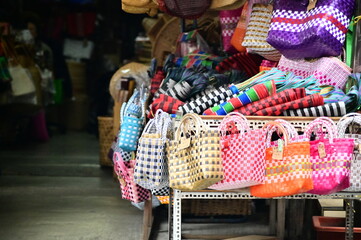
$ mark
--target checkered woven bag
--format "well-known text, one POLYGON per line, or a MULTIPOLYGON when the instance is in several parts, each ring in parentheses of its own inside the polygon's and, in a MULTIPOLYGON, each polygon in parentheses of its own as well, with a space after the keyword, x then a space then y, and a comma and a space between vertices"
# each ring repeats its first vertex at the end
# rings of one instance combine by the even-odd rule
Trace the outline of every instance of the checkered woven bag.
POLYGON ((316 135, 321 135, 320 138, 310 142, 310 156, 313 171, 312 176, 314 186, 313 190, 309 191, 310 193, 317 194, 329 194, 337 192, 349 187, 350 185, 350 168, 354 147, 354 139, 340 138, 335 138, 335 134, 337 130, 336 126, 330 123, 332 122, 317 118, 306 127, 304 135, 309 140, 313 131, 316 135), (328 134, 327 138, 324 137, 324 132, 319 130, 325 127, 328 134))
POLYGON ((250 51, 258 54, 269 60, 273 61, 277 61, 280 59, 281 55, 278 50, 277 50, 266 41, 271 21, 272 15, 272 11, 273 7, 271 4, 267 5, 256 3, 258 4, 253 4, 250 19, 247 27, 246 34, 242 43, 242 46, 246 47, 250 51))
POLYGON ((170 192, 170 188, 168 186, 160 189, 155 189, 151 190, 152 195, 157 196, 169 196, 170 192))
POLYGON ((163 112, 162 110, 158 110, 155 117, 148 122, 138 142, 138 145, 136 157, 136 164, 134 172, 134 181, 141 186, 147 189, 160 189, 169 185, 168 174, 168 168, 165 148, 168 140, 167 135, 172 126, 172 121, 168 113, 163 112))
POLYGON ((228 53, 234 53, 238 51, 231 45, 231 39, 234 33, 241 16, 243 6, 239 8, 230 10, 223 10, 219 11, 219 22, 220 20, 222 38, 223 50, 228 53))
POLYGON ((326 104, 322 106, 313 107, 297 109, 295 110, 287 110, 282 113, 283 116, 287 116, 310 117, 318 117, 322 116, 333 117, 337 117, 344 116, 346 113, 346 107, 344 102, 335 102, 337 103, 332 103, 326 104))
POLYGON ((268 34, 267 42, 277 49, 285 56, 292 59, 309 58, 316 58, 328 56, 338 56, 341 54, 355 4, 355 0, 319 0, 315 1, 303 0, 292 1, 288 0, 275 0, 272 20, 268 34), (310 5, 315 3, 315 7, 310 5))
POLYGON ((289 142, 289 134, 285 128, 280 123, 274 122, 269 122, 264 125, 265 130, 270 126, 276 126, 283 135, 284 140, 278 139, 278 146, 270 147, 270 138, 268 135, 266 154, 266 160, 265 183, 260 185, 250 186, 250 194, 257 197, 267 197, 265 198, 285 196, 296 194, 308 191, 313 188, 312 181, 312 171, 310 159, 310 146, 309 142, 289 142))
POLYGON ((217 89, 211 90, 213 91, 208 91, 206 95, 202 96, 202 97, 189 102, 185 104, 179 108, 182 114, 190 113, 194 113, 201 114, 210 107, 211 107, 227 100, 239 93, 237 88, 234 86, 228 89, 221 87, 217 89))
POLYGON ((220 154, 219 134, 217 130, 210 130, 208 126, 204 124, 202 119, 197 114, 186 114, 183 117, 175 133, 175 140, 169 142, 168 149, 169 172, 170 180, 170 187, 175 189, 186 190, 199 190, 207 188, 223 179, 223 173, 222 160, 220 154))
POLYGON ((344 62, 335 57, 325 57, 318 59, 315 61, 308 61, 303 59, 295 60, 287 59, 286 57, 282 56, 279 63, 278 68, 283 71, 290 71, 294 73, 299 76, 306 78, 312 75, 317 79, 320 85, 330 85, 335 86, 341 89, 344 88, 349 76, 351 73, 351 68, 347 66, 344 62))
POLYGON ((262 129, 252 130, 249 128, 247 119, 242 115, 238 113, 229 113, 222 121, 218 128, 221 134, 221 153, 224 172, 224 179, 221 181, 209 187, 211 189, 222 190, 242 188, 264 183, 265 162, 266 132, 262 129))
POLYGON ((136 150, 137 146, 138 139, 140 135, 144 125, 145 119, 145 107, 144 105, 148 95, 143 89, 139 91, 137 89, 128 102, 123 104, 122 106, 120 115, 121 123, 118 139, 119 147, 128 152, 136 150))
POLYGON ((150 191, 146 189, 143 188, 135 183, 133 179, 133 173, 135 162, 134 160, 128 161, 129 162, 123 161, 123 160, 121 156, 118 152, 115 152, 113 157, 114 167, 114 171, 117 175, 120 183, 120 186, 122 194, 122 198, 130 201, 136 203, 142 202, 149 199, 150 197, 150 191))
POLYGON ((337 125, 338 129, 338 137, 343 138, 349 138, 354 139, 355 143, 355 148, 353 158, 351 164, 350 183, 350 187, 344 190, 350 192, 361 192, 361 153, 360 155, 361 134, 351 133, 356 130, 352 126, 353 124, 361 126, 361 114, 355 113, 351 113, 346 115, 340 119, 337 125), (349 133, 346 133, 346 128, 350 127, 349 133))
POLYGON ((185 104, 185 103, 170 96, 164 94, 160 94, 159 97, 154 100, 150 106, 150 111, 148 115, 148 118, 153 118, 158 109, 160 109, 168 113, 176 113, 180 107, 181 106, 185 104))

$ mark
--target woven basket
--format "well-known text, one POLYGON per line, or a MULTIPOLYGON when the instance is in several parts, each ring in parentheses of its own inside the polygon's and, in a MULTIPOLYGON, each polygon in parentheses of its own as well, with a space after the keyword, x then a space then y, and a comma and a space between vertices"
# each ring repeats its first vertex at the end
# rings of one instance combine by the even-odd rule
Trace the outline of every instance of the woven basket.
POLYGON ((191 201, 190 213, 196 216, 206 216, 227 215, 250 215, 252 212, 252 201, 245 199, 196 199, 191 201))
POLYGON ((101 166, 113 166, 112 162, 108 157, 108 153, 111 147, 111 145, 114 139, 113 128, 113 118, 111 117, 98 117, 98 121, 99 139, 99 144, 100 148, 99 153, 100 153, 99 158, 99 162, 101 166))

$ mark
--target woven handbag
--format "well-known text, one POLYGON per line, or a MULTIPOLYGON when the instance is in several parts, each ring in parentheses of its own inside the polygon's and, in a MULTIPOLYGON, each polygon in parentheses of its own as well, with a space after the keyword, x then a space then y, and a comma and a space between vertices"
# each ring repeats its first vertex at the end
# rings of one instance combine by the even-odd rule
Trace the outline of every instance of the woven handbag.
POLYGON ((195 19, 201 17, 211 5, 211 0, 164 0, 165 8, 167 14, 185 19, 195 19))
POLYGON ((287 59, 286 57, 282 56, 280 60, 277 69, 288 72, 289 71, 295 73, 295 75, 300 76, 306 78, 312 75, 318 80, 319 85, 330 85, 335 86, 341 89, 344 88, 349 76, 351 73, 351 69, 342 61, 335 57, 325 57, 318 59, 314 61, 308 61, 303 59, 295 60, 287 59))
POLYGON ((170 187, 175 189, 186 190, 199 190, 207 188, 223 179, 223 173, 222 160, 220 154, 219 134, 217 130, 210 130, 208 126, 204 124, 201 118, 195 114, 186 114, 183 117, 175 133, 175 140, 169 142, 168 149, 169 172, 170 180, 170 187))
POLYGON ((167 135, 172 126, 172 121, 168 113, 163 112, 162 110, 158 110, 155 117, 148 122, 140 138, 139 137, 136 159, 136 164, 134 172, 134 181, 141 186, 147 189, 160 189, 169 185, 168 174, 168 167, 166 155, 166 144, 168 140, 167 135))
POLYGON ((350 187, 344 190, 350 192, 361 192, 361 153, 360 155, 361 134, 353 133, 356 130, 351 126, 354 124, 361 126, 361 114, 357 113, 351 113, 346 115, 340 119, 337 125, 338 129, 338 137, 343 138, 349 138, 354 139, 355 143, 355 147, 354 154, 351 164, 350 183, 350 187), (346 134, 346 130, 349 126, 349 133, 346 134))
POLYGON ((264 183, 265 162, 266 132, 262 129, 252 130, 249 128, 247 119, 242 115, 238 113, 229 113, 222 121, 218 128, 221 135, 221 154, 224 172, 224 179, 221 181, 209 187, 211 189, 222 190, 242 188, 264 183))
POLYGON ((236 53, 237 51, 231 44, 231 39, 234 33, 241 16, 242 11, 242 7, 232 10, 223 10, 219 12, 219 19, 221 27, 222 40, 223 50, 229 54, 236 53))
POLYGON ((145 114, 144 103, 147 98, 147 94, 141 90, 140 92, 136 89, 128 102, 123 104, 121 110, 120 114, 121 124, 119 133, 118 138, 118 146, 124 150, 129 152, 131 151, 135 151, 137 147, 137 142, 143 128, 145 120, 145 114))
POLYGON ((278 50, 277 50, 266 41, 271 21, 272 16, 272 12, 273 6, 269 4, 270 5, 260 4, 253 4, 250 19, 247 27, 246 34, 242 43, 242 46, 247 48, 248 51, 256 53, 271 61, 277 61, 280 59, 281 55, 278 50))
POLYGON ((317 118, 306 127, 304 135, 306 139, 310 139, 313 132, 320 138, 310 142, 310 153, 313 172, 312 177, 314 185, 314 189, 308 192, 310 193, 323 195, 324 194, 329 194, 337 192, 349 187, 350 185, 350 168, 354 146, 354 140, 345 138, 335 138, 335 136, 337 129, 335 125, 331 124, 331 121, 327 121, 317 118), (323 128, 325 128, 329 137, 325 138, 323 128))
POLYGON ((121 193, 122 191, 122 198, 130 201, 136 203, 142 202, 149 199, 150 197, 150 191, 146 189, 143 188, 135 183, 133 179, 133 172, 135 163, 135 159, 127 162, 122 160, 122 158, 120 154, 116 152, 115 152, 113 157, 114 167, 114 171, 117 175, 120 183, 121 193))
POLYGON ((266 197, 264 198, 277 197, 291 195, 306 192, 313 188, 312 181, 312 171, 310 159, 310 147, 309 142, 289 142, 289 134, 285 128, 280 123, 274 122, 269 122, 264 125, 263 129, 268 129, 269 126, 276 126, 283 135, 284 140, 278 140, 278 146, 270 147, 270 136, 268 136, 266 154, 266 160, 265 183, 260 185, 251 186, 250 191, 251 195, 258 197, 266 197))
POLYGON ((341 54, 347 31, 353 11, 355 2, 354 0, 319 0, 315 1, 303 0, 292 1, 288 0, 275 0, 272 21, 268 34, 267 42, 281 52, 285 57, 293 59, 308 58, 316 58, 328 56, 338 56, 341 54), (310 6, 309 4, 316 3, 316 6, 310 6), (315 7, 310 10, 309 7, 315 7))

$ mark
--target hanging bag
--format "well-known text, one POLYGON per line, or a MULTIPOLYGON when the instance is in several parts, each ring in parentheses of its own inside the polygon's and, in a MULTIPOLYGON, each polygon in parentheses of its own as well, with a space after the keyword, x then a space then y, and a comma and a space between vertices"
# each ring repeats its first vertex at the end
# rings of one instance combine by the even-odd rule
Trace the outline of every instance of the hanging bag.
POLYGON ((137 146, 138 139, 142 131, 145 119, 145 115, 144 102, 148 95, 144 93, 143 90, 140 91, 136 89, 128 102, 123 104, 121 110, 120 117, 121 121, 121 125, 119 134, 118 139, 119 147, 128 152, 136 150, 137 146))
POLYGON ((123 161, 121 155, 117 152, 115 152, 113 158, 114 166, 114 170, 118 177, 122 194, 122 198, 130 201, 136 203, 142 202, 150 198, 150 191, 141 187, 134 182, 133 175, 135 160, 127 161, 129 162, 123 161))
POLYGON ((354 8, 355 0, 299 0, 295 1, 285 0, 275 0, 272 20, 266 41, 279 51, 286 57, 291 59, 310 58, 316 58, 328 56, 338 56, 341 54, 347 31, 354 8))
POLYGON ((240 19, 243 7, 245 6, 232 10, 221 10, 219 13, 219 19, 221 27, 222 40, 223 50, 229 54, 236 53, 237 51, 231 44, 231 39, 235 32, 235 30, 240 19))
POLYGON ((312 133, 314 133, 320 138, 310 142, 310 150, 313 173, 312 177, 314 185, 314 189, 308 192, 315 194, 321 194, 321 195, 334 193, 342 190, 350 186, 349 175, 350 177, 350 167, 354 146, 354 139, 339 138, 335 138, 337 129, 335 125, 331 124, 332 119, 328 121, 318 118, 313 121, 306 127, 304 135, 306 139, 310 139, 312 133), (324 126, 328 135, 325 139, 325 134, 323 130, 324 126))
POLYGON ((175 140, 171 141, 168 146, 170 185, 171 188, 183 190, 199 190, 204 189, 223 179, 223 170, 220 152, 219 136, 218 131, 210 130, 208 126, 204 124, 201 118, 195 114, 186 114, 183 117, 175 133, 175 140))
POLYGON ((361 114, 357 113, 350 113, 341 118, 337 124, 338 130, 338 138, 349 138, 354 139, 355 143, 355 147, 354 154, 351 164, 350 183, 350 187, 344 190, 348 192, 361 192, 361 153, 360 155, 361 147, 361 134, 355 133, 355 129, 353 127, 354 124, 360 126, 361 126, 361 114), (349 133, 345 134, 348 127, 349 129, 349 133))
POLYGON ((221 154, 224 172, 224 179, 221 181, 209 187, 211 189, 222 190, 242 188, 264 183, 265 159, 266 132, 262 129, 252 130, 249 128, 247 119, 242 115, 238 113, 229 113, 222 121, 218 129, 221 135, 221 154))
POLYGON ((169 115, 161 110, 158 110, 154 119, 151 119, 147 124, 140 138, 139 137, 136 159, 136 164, 134 172, 134 179, 136 183, 145 188, 151 190, 156 189, 160 189, 169 185, 168 167, 165 148, 168 141, 167 134, 171 128, 172 121, 169 115))
POLYGON ((277 50, 266 41, 271 20, 272 16, 272 12, 273 6, 270 4, 267 5, 263 4, 253 4, 250 19, 247 27, 246 34, 242 43, 242 46, 247 48, 248 51, 258 54, 269 60, 274 61, 278 61, 282 55, 277 50))
POLYGON ((271 147, 270 145, 271 139, 269 134, 266 143, 267 144, 265 160, 266 160, 265 183, 260 185, 251 186, 250 191, 251 195, 258 197, 263 197, 268 198, 286 196, 301 193, 308 191, 313 188, 312 181, 312 172, 310 159, 310 147, 309 142, 290 142, 288 132, 280 123, 274 122, 269 122, 264 125, 263 129, 272 130, 269 127, 275 126, 283 134, 284 140, 280 139, 279 138, 277 146, 271 147))

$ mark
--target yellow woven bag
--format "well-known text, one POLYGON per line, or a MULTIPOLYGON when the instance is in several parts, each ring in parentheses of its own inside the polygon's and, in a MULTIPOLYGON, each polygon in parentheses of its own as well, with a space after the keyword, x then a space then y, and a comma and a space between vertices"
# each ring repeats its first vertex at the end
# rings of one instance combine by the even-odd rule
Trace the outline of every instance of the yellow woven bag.
POLYGON ((208 126, 205 125, 200 117, 193 113, 188 113, 183 117, 175 134, 175 140, 169 142, 167 151, 169 164, 170 187, 182 190, 199 190, 204 189, 222 180, 223 178, 223 171, 222 162, 220 154, 219 134, 217 130, 210 130, 208 126))

